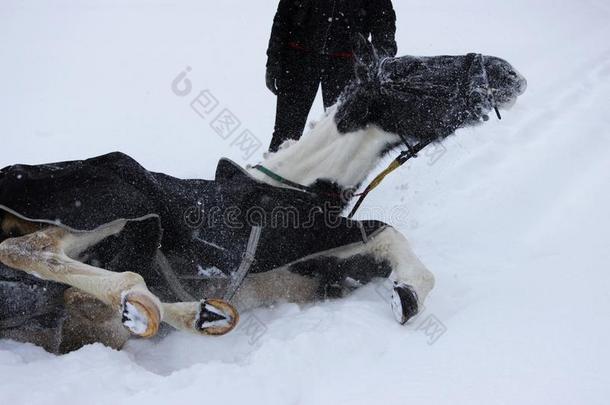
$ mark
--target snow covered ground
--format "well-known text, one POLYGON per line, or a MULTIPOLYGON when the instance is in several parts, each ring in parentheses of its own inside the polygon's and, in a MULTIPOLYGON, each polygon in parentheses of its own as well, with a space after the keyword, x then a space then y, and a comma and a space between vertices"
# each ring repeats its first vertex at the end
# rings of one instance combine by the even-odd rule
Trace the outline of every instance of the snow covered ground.
MULTIPOLYGON (((347 299, 306 306, 284 304, 246 314, 238 331, 221 338, 199 338, 177 332, 153 341, 133 341, 120 353, 96 344, 59 358, 30 345, 0 340, 0 404, 145 404, 220 404, 607 404, 610 396, 610 130, 610 4, 602 0, 461 0, 397 0, 399 54, 423 55, 475 51, 505 57, 529 79, 528 91, 502 121, 459 132, 436 154, 423 155, 390 177, 369 199, 360 215, 386 219, 406 233, 418 254, 438 278, 423 315, 404 328, 394 322, 382 283, 368 286, 347 299)), ((226 156, 243 163, 259 160, 263 147, 250 157, 209 128, 212 117, 199 117, 188 103, 205 88, 227 109, 266 146, 271 138, 275 98, 264 88, 264 54, 276 1, 144 0, 3 0, 0 4, 0 167, 17 162, 33 163, 82 158, 119 149, 131 155, 148 168, 183 177, 211 177, 219 157, 226 156), (188 66, 193 92, 186 98, 171 92, 171 81, 188 66)), ((312 118, 322 113, 319 99, 312 118)))

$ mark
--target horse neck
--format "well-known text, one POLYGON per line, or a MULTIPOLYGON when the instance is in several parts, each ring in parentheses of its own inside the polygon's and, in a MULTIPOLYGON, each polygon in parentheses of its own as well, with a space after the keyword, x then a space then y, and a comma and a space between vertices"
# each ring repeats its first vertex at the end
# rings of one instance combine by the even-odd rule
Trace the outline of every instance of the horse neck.
MULTIPOLYGON (((289 180, 304 185, 311 186, 318 182, 329 182, 342 190, 357 187, 364 181, 388 150, 399 142, 399 136, 384 131, 372 125, 367 128, 348 133, 340 133, 337 129, 334 118, 336 110, 334 107, 329 113, 298 141, 293 143, 270 155, 263 163, 266 168, 289 180)), ((274 185, 282 185, 258 171, 250 169, 250 173, 258 179, 274 185)))

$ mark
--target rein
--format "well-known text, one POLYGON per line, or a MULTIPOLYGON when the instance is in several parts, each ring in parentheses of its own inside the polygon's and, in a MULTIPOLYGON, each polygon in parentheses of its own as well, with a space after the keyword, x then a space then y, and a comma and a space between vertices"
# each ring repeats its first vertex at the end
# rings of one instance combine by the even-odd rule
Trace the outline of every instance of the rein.
POLYGON ((388 167, 375 177, 362 193, 359 193, 359 198, 347 217, 351 219, 357 211, 368 194, 380 184, 386 176, 407 162, 410 158, 417 157, 417 155, 423 148, 429 144, 429 142, 421 142, 412 147, 405 141, 405 145, 407 146, 407 150, 402 151, 388 166, 388 167))

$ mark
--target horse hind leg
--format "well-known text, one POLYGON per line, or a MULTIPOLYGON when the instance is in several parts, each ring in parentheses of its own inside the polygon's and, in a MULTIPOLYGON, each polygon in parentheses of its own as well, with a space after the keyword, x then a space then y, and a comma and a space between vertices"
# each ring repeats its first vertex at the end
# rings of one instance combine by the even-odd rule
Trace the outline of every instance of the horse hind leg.
MULTIPOLYGON (((0 244, 0 261, 11 268, 18 269, 42 279, 70 285, 94 297, 103 303, 120 312, 123 324, 133 334, 144 337, 151 337, 157 333, 160 322, 164 321, 177 329, 204 335, 221 335, 227 333, 235 327, 239 318, 237 311, 229 304, 221 300, 209 299, 195 302, 161 303, 158 298, 149 291, 142 277, 138 274, 131 272, 117 273, 89 265, 74 259, 87 249, 109 236, 119 233, 125 227, 125 221, 120 220, 109 223, 91 232, 76 232, 53 226, 41 229, 36 225, 17 218, 15 222, 19 224, 22 236, 9 238, 0 244)), ((12 236, 20 233, 12 232, 12 236)))
MULTIPOLYGON (((161 303, 148 291, 142 278, 134 273, 115 273, 100 269, 105 274, 110 273, 114 275, 120 274, 138 277, 137 288, 145 292, 145 296, 154 297, 154 305, 161 304, 160 316, 162 321, 179 330, 205 335, 222 335, 231 331, 236 325, 239 319, 237 311, 225 301, 217 299, 205 299, 198 301, 167 303, 161 303)), ((67 234, 63 243, 66 254, 71 257, 75 257, 88 248, 109 236, 118 233, 123 229, 125 221, 119 220, 102 226, 93 232, 71 233, 67 234)), ((131 299, 136 298, 135 302, 124 301, 123 315, 124 321, 130 322, 134 321, 131 315, 140 316, 142 312, 138 300, 138 293, 131 295, 131 299)), ((124 293, 124 297, 128 297, 129 293, 124 293)), ((167 263, 160 263, 160 265, 170 265, 167 263)), ((133 329, 130 323, 127 328, 133 329)), ((155 322, 159 321, 155 316, 155 322)))
POLYGON ((91 295, 121 313, 123 324, 133 333, 139 336, 148 337, 155 335, 162 317, 162 307, 160 301, 147 289, 143 279, 140 275, 131 272, 117 273, 91 266, 73 259, 67 255, 66 251, 74 253, 86 248, 87 242, 92 243, 113 230, 109 227, 104 228, 98 237, 92 237, 90 233, 83 233, 83 239, 79 239, 79 233, 74 233, 62 228, 51 226, 25 235, 6 239, 0 245, 0 261, 11 268, 19 270, 39 278, 69 285, 91 295))
POLYGON ((162 304, 164 312, 163 321, 175 328, 180 330, 202 335, 216 336, 223 335, 231 331, 237 324, 239 320, 239 316, 237 311, 231 304, 219 299, 204 299, 200 301, 188 302, 164 303, 162 304))
POLYGON ((204 299, 197 301, 186 291, 182 289, 177 279, 171 280, 175 273, 170 263, 161 251, 157 249, 155 261, 158 271, 167 276, 168 282, 171 284, 174 291, 184 302, 162 303, 163 309, 163 321, 175 328, 180 330, 202 335, 222 335, 231 331, 237 324, 239 320, 239 315, 235 307, 223 300, 217 299, 204 299))

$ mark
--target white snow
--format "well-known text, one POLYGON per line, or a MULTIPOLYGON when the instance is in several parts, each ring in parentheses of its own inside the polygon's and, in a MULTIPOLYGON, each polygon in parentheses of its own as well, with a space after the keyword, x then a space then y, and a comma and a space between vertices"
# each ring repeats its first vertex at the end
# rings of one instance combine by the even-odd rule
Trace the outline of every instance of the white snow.
MULTIPOLYGON (((428 151, 388 178, 366 203, 359 216, 386 219, 407 234, 415 251, 437 278, 423 315, 405 327, 396 324, 390 308, 388 287, 381 283, 365 287, 347 299, 305 306, 286 304, 245 313, 236 332, 214 339, 174 332, 163 339, 131 341, 121 353, 96 344, 59 358, 31 345, 0 340, 0 402, 8 404, 206 404, 607 404, 610 396, 610 214, 610 119, 608 114, 610 87, 610 4, 601 0, 425 1, 397 0, 399 54, 454 54, 475 51, 504 57, 528 78, 529 89, 503 120, 459 132, 440 149, 428 151)), ((276 1, 122 0, 3 0, 0 4, 0 133, 1 145, 0 166, 84 158, 118 149, 132 155, 147 168, 183 177, 212 178, 217 160, 224 155, 245 164, 260 159, 262 148, 246 160, 236 138, 245 129, 268 145, 275 111, 273 96, 264 87, 265 50, 276 1), (228 108, 242 123, 235 133, 215 132, 209 125, 222 108, 228 108), (190 95, 179 96, 172 92, 171 82, 189 65, 190 95), (219 106, 206 116, 200 96, 197 113, 189 104, 201 94, 215 97, 219 106)), ((322 111, 319 99, 311 118, 318 118, 322 111)))

